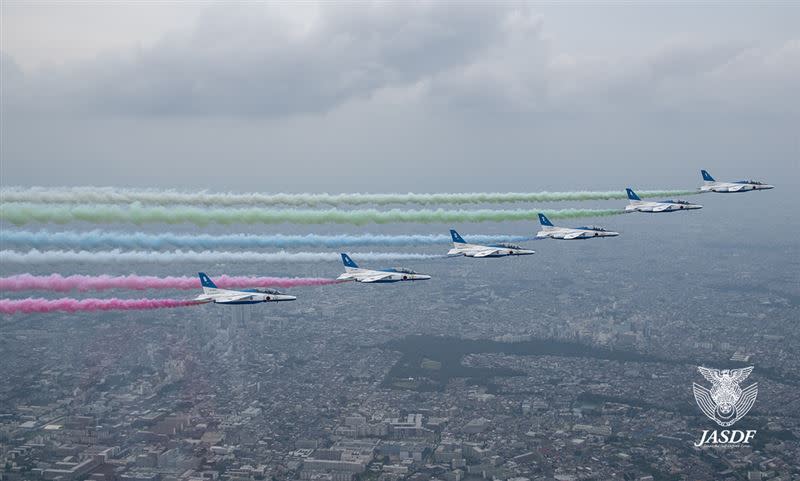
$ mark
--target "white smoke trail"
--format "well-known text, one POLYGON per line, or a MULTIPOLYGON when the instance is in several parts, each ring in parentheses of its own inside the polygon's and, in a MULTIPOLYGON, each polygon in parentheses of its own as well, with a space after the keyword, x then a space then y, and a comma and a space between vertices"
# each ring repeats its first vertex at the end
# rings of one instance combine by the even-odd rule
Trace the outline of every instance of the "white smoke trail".
MULTIPOLYGON (((84 249, 110 248, 143 249, 188 248, 193 249, 266 248, 283 248, 314 247, 330 248, 372 245, 397 246, 414 245, 443 245, 452 241, 449 234, 418 234, 398 235, 376 234, 343 234, 333 235, 311 234, 300 235, 282 234, 255 235, 251 234, 223 234, 219 235, 199 234, 192 235, 171 233, 150 234, 141 232, 113 232, 94 230, 85 232, 67 231, 63 232, 0 230, 0 243, 32 248, 53 247, 66 247, 84 249)), ((477 243, 500 242, 520 242, 536 239, 532 236, 469 234, 470 242, 477 243)))
MULTIPOLYGON (((340 262, 340 254, 336 252, 266 252, 190 251, 123 251, 119 250, 99 251, 38 250, 33 249, 26 252, 7 250, 0 251, 0 263, 13 264, 91 263, 98 264, 154 263, 158 264, 189 263, 205 264, 210 263, 268 263, 291 262, 340 262)), ((351 253, 350 256, 357 261, 412 260, 438 258, 442 255, 415 253, 383 253, 367 252, 365 253, 351 253)))
MULTIPOLYGON (((184 192, 172 190, 140 189, 121 189, 109 187, 59 187, 55 188, 35 187, 8 187, 0 190, 0 198, 5 202, 17 202, 63 204, 128 204, 136 202, 153 205, 193 205, 226 207, 235 206, 280 206, 365 205, 421 204, 421 205, 541 202, 627 199, 625 191, 578 191, 556 192, 506 193, 395 193, 374 194, 368 193, 314 194, 308 193, 288 194, 242 193, 184 192)), ((636 192, 642 197, 676 196, 697 194, 696 190, 648 190, 636 192)))

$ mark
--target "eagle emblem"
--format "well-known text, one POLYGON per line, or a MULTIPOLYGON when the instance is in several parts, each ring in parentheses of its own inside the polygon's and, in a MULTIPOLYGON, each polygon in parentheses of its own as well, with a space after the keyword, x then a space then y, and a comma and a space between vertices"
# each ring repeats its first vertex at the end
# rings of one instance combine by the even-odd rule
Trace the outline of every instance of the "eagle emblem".
POLYGON ((732 370, 721 370, 702 367, 698 367, 699 371, 707 381, 712 383, 711 390, 693 382, 693 390, 696 402, 706 416, 721 426, 726 427, 730 426, 746 415, 753 405, 757 396, 757 382, 743 389, 739 386, 752 372, 753 366, 744 368, 732 370))

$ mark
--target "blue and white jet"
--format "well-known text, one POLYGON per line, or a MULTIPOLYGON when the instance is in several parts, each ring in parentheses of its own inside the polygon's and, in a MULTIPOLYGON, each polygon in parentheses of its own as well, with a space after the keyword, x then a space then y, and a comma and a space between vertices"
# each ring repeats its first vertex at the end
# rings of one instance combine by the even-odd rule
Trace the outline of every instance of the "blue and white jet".
POLYGON ((373 270, 361 268, 345 253, 341 253, 342 260, 346 271, 336 279, 341 280, 350 280, 363 283, 390 283, 402 281, 428 280, 432 277, 429 275, 419 274, 412 270, 398 267, 378 270, 373 270))
POLYGON ((253 304, 265 302, 271 302, 292 301, 296 300, 296 296, 285 295, 274 289, 253 289, 235 290, 221 289, 204 273, 200 271, 199 276, 204 293, 193 300, 203 303, 211 303, 231 305, 248 304, 253 304))
POLYGON ((701 170, 702 177, 704 182, 700 189, 701 192, 710 192, 727 193, 744 192, 758 190, 764 190, 773 189, 775 186, 752 180, 746 180, 731 182, 725 182, 717 181, 705 170, 701 170))
POLYGON ((537 239, 551 238, 555 239, 566 240, 586 239, 602 237, 612 237, 620 235, 617 232, 609 231, 602 227, 594 226, 585 226, 573 228, 561 227, 554 226, 548 218, 543 213, 538 214, 542 230, 537 233, 537 239))
POLYGON ((520 246, 508 243, 501 243, 484 246, 482 245, 468 244, 456 231, 451 229, 450 232, 453 243, 453 248, 448 251, 447 256, 457 256, 462 255, 468 257, 480 258, 525 255, 530 255, 535 253, 535 251, 521 248, 520 246))
POLYGON ((674 212, 676 211, 702 209, 702 205, 690 203, 686 201, 678 200, 650 201, 643 201, 631 188, 625 188, 630 201, 629 205, 625 208, 625 213, 632 212, 659 213, 664 212, 674 212))

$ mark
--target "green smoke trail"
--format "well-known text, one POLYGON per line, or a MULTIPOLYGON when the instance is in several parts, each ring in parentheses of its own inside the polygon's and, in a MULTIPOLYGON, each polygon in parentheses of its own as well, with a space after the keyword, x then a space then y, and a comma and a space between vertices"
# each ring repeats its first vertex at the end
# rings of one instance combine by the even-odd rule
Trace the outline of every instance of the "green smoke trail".
POLYGON ((397 209, 387 210, 366 209, 362 210, 341 210, 337 209, 311 210, 243 208, 239 209, 211 209, 195 207, 152 207, 135 204, 127 207, 103 205, 58 206, 37 204, 8 203, 0 205, 0 219, 19 226, 34 222, 62 224, 81 221, 95 224, 128 223, 138 224, 153 223, 175 224, 188 223, 203 226, 210 224, 274 224, 284 223, 303 224, 324 224, 328 223, 362 225, 372 223, 378 224, 397 223, 453 223, 537 220, 537 212, 541 212, 554 219, 567 218, 610 216, 625 213, 620 209, 501 210, 401 210, 397 209))
MULTIPOLYGON (((293 194, 186 192, 170 190, 140 189, 122 189, 107 187, 58 187, 54 188, 34 187, 7 187, 0 190, 0 197, 6 202, 58 204, 128 204, 138 202, 149 205, 193 205, 229 207, 236 206, 305 206, 312 207, 340 205, 390 205, 395 204, 450 205, 572 201, 627 199, 625 191, 587 191, 512 193, 395 193, 375 194, 365 193, 319 194, 303 193, 293 194)), ((665 197, 697 194, 697 190, 651 190, 636 192, 642 197, 665 197)))

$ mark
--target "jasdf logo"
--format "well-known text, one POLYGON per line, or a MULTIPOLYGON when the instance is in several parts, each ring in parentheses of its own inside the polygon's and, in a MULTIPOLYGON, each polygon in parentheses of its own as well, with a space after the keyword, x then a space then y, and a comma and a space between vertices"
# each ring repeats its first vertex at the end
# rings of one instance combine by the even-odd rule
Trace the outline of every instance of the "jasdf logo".
POLYGON ((739 385, 749 376, 753 369, 753 366, 745 368, 732 370, 719 370, 702 367, 698 367, 699 371, 707 381, 712 383, 710 390, 693 382, 693 390, 696 402, 705 415, 723 427, 731 426, 747 414, 755 402, 757 395, 757 382, 743 389, 739 385))

